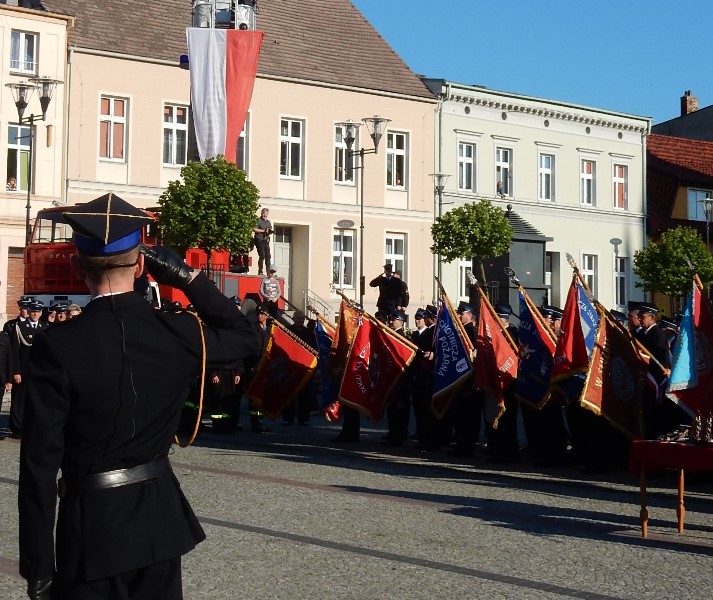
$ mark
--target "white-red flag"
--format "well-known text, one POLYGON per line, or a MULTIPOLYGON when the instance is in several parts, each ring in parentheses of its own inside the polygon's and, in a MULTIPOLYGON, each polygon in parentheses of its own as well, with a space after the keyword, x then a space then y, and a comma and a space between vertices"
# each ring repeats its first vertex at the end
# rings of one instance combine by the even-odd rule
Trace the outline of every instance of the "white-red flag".
POLYGON ((212 158, 220 154, 224 155, 228 161, 235 163, 238 139, 243 128, 251 100, 257 69, 258 60, 264 33, 260 31, 201 28, 187 28, 190 71, 192 108, 197 145, 201 159, 212 158))

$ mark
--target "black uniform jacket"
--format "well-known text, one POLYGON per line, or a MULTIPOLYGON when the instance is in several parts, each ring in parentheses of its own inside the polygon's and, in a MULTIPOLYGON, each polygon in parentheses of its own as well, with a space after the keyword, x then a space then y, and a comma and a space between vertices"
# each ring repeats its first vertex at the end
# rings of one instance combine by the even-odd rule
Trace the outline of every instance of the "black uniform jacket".
MULTIPOLYGON (((157 312, 138 294, 132 292, 93 299, 79 317, 36 336, 30 362, 21 451, 19 495, 20 542, 20 574, 27 579, 50 577, 55 565, 53 530, 57 492, 56 476, 60 467, 64 478, 141 465, 168 455, 191 383, 200 372, 201 338, 198 320, 189 313, 157 312)), ((206 537, 173 474, 148 482, 66 496, 60 500, 57 528, 56 561, 58 574, 65 579, 93 580, 122 573, 182 555, 206 537)), ((188 286, 186 294, 205 323, 203 330, 209 363, 218 364, 249 356, 258 350, 252 324, 201 274, 188 286)))
MULTIPOLYGON (((647 329, 639 331, 636 336, 641 343, 664 368, 671 369, 671 353, 665 333, 656 323, 647 329)), ((660 367, 655 363, 651 362, 649 365, 649 371, 659 384, 664 380, 664 374, 660 367)))

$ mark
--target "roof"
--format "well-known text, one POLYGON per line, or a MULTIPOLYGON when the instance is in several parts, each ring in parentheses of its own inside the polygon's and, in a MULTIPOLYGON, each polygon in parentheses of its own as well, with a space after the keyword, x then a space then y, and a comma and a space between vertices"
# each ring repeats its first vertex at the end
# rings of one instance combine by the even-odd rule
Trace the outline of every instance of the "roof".
POLYGON ((512 210, 507 210, 506 213, 509 223, 513 231, 513 240, 534 239, 550 241, 553 239, 547 237, 530 223, 512 210))
MULTIPOLYGON (((406 95, 435 100, 434 95, 410 69, 349 0, 261 0, 256 15, 257 28, 266 32, 258 68, 258 75, 289 78, 406 95)), ((97 2, 77 2, 73 0, 43 0, 44 7, 50 12, 77 16, 75 28, 70 32, 70 44, 76 47, 154 59, 178 62, 179 56, 187 52, 185 29, 191 25, 191 3, 187 0, 165 0, 153 3, 136 0, 97 2)))
POLYGON ((650 134, 647 139, 647 151, 649 163, 653 161, 656 166, 663 168, 666 164, 678 171, 682 170, 688 172, 690 177, 700 176, 707 177, 713 177, 713 142, 689 139, 655 134, 650 134))

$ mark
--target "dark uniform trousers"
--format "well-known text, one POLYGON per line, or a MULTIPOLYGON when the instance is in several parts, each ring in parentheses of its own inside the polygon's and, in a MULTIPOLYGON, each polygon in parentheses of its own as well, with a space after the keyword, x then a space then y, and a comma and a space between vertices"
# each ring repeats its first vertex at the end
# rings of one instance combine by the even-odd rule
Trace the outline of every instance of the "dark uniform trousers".
MULTIPOLYGON (((93 299, 79 317, 36 336, 30 363, 20 459, 19 512, 20 575, 31 581, 53 577, 61 598, 126 598, 106 594, 122 580, 122 587, 147 584, 142 596, 136 589, 131 598, 180 598, 180 593, 157 591, 152 574, 162 571, 161 590, 181 589, 176 560, 206 537, 170 468, 147 482, 89 491, 76 486, 60 499, 56 531, 56 561, 53 537, 59 468, 65 481, 86 481, 92 474, 143 465, 168 456, 190 386, 200 372, 202 347, 199 321, 189 313, 156 311, 138 294, 131 292, 93 299)), ((203 333, 209 367, 252 356, 259 348, 251 325, 204 275, 198 275, 185 292, 204 322, 203 333)))
POLYGON ((45 328, 46 324, 39 322, 34 323, 29 319, 17 322, 10 337, 10 380, 14 374, 21 374, 22 382, 18 384, 13 382, 11 393, 11 405, 9 426, 11 431, 16 434, 21 434, 23 427, 24 409, 27 384, 28 360, 35 336, 38 332, 45 328))

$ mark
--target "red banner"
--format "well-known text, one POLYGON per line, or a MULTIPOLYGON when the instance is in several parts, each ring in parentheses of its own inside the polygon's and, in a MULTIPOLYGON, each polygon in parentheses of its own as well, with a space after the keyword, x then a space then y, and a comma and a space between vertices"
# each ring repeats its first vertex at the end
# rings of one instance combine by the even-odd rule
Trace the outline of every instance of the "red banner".
POLYGON ((415 356, 415 351, 409 343, 364 316, 355 337, 346 365, 339 393, 340 401, 367 414, 375 424, 380 420, 386 401, 393 387, 415 356))
POLYGON ((276 418, 309 381, 317 365, 316 352, 279 324, 273 322, 266 350, 259 364, 255 375, 246 391, 246 395, 256 402, 257 408, 271 418, 276 418))
POLYGON ((327 371, 329 376, 337 382, 341 381, 350 351, 352 345, 357 331, 360 318, 358 311, 345 301, 342 301, 337 326, 336 332, 334 336, 327 371))
POLYGON ((648 362, 634 347, 625 334, 614 325, 610 323, 608 318, 602 316, 581 400, 582 405, 596 413, 604 416, 618 429, 633 439, 640 439, 642 435, 642 401, 645 387, 648 362))
POLYGON ((562 378, 585 372, 588 368, 589 360, 580 318, 577 284, 577 277, 575 273, 570 287, 563 313, 561 333, 558 339, 553 358, 553 364, 550 381, 554 382, 562 378))
POLYGON ((493 423, 497 423, 497 419, 504 410, 504 390, 514 385, 517 378, 518 362, 518 357, 507 339, 500 323, 496 321, 481 292, 479 326, 476 344, 477 352, 474 364, 475 372, 475 388, 491 392, 486 397, 486 401, 492 398, 497 404, 496 408, 491 407, 485 412, 489 415, 493 415, 493 423))

